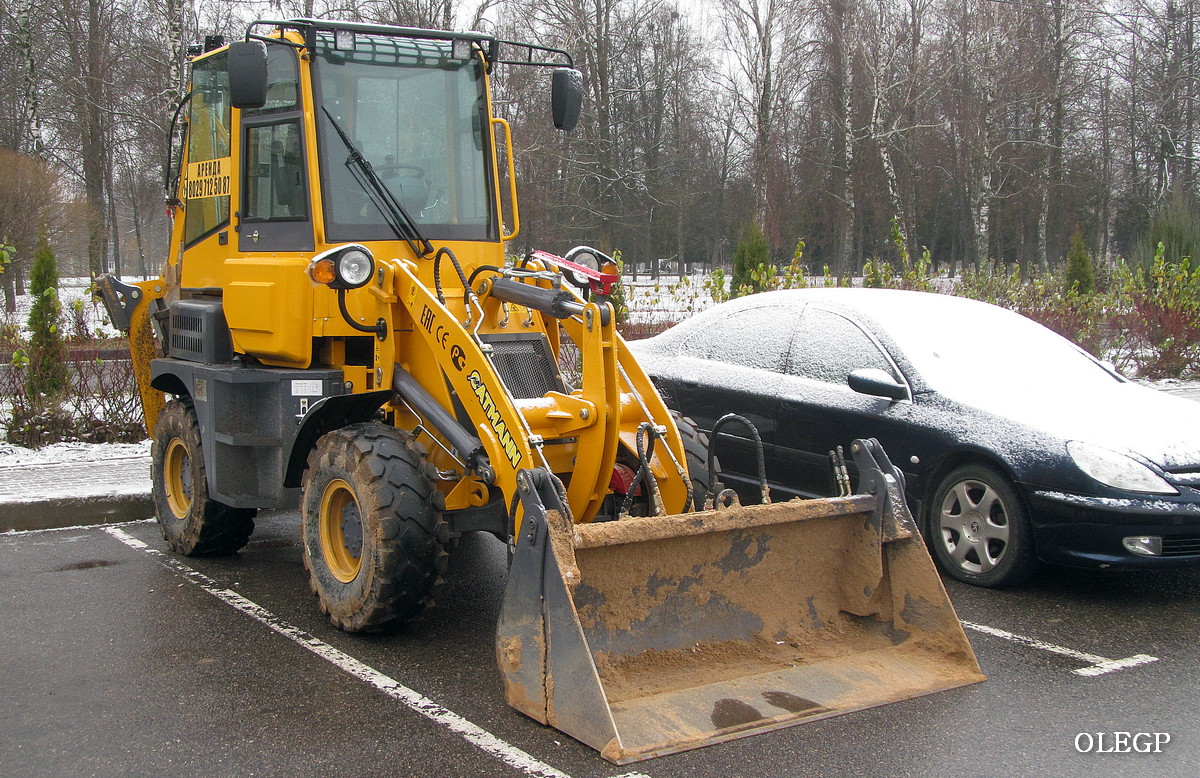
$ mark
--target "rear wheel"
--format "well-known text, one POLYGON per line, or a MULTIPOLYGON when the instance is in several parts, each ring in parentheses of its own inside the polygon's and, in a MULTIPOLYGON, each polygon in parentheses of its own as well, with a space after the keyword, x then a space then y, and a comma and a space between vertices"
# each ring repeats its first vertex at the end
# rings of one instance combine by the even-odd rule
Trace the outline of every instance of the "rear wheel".
POLYGON ((1028 517, 1018 494, 1009 479, 991 467, 980 465, 968 465, 956 469, 943 479, 929 504, 927 536, 940 566, 953 578, 979 586, 996 587, 1015 585, 1027 579, 1037 567, 1028 517))
POLYGON ((185 398, 169 401, 160 413, 155 429, 152 450, 152 495, 157 518, 164 538, 172 551, 189 556, 213 555, 233 553, 246 544, 254 528, 255 509, 234 508, 209 498, 204 459, 199 428, 191 401, 185 398))
POLYGON ((321 609, 335 626, 350 632, 381 630, 408 621, 430 606, 449 559, 442 546, 448 538, 447 526, 438 509, 440 495, 433 486, 424 452, 405 432, 369 422, 333 431, 322 437, 310 455, 304 479, 302 503, 304 562, 321 609))

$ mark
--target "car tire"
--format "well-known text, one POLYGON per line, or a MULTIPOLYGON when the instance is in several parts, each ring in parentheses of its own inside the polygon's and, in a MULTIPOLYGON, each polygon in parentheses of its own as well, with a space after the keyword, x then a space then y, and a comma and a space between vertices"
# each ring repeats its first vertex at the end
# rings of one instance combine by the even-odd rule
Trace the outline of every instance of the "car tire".
POLYGON ((193 405, 188 398, 170 400, 160 413, 154 431, 151 459, 152 500, 163 537, 173 552, 187 556, 198 556, 231 554, 245 546, 253 532, 256 509, 234 508, 210 498, 200 432, 193 405))
POLYGON ((992 588, 1016 585, 1026 580, 1038 568, 1027 511, 1012 482, 993 467, 979 464, 958 467, 942 479, 928 504, 926 534, 934 556, 942 570, 955 579, 978 586, 992 588))
POLYGON ((335 626, 347 632, 377 632, 409 621, 431 606, 449 557, 443 547, 448 538, 448 526, 438 508, 440 496, 431 479, 432 469, 419 445, 405 432, 376 423, 363 423, 336 430, 323 436, 309 456, 301 500, 303 560, 320 608, 335 626))
MULTIPOLYGON (((708 435, 701 431, 693 420, 677 411, 672 410, 671 414, 680 435, 685 453, 685 462, 691 482, 690 487, 693 503, 685 507, 686 511, 703 511, 708 494, 708 481, 710 474, 708 467, 709 443, 708 435)), ((720 469, 719 460, 714 459, 713 465, 719 479, 720 469)), ((719 481, 715 489, 719 493, 723 488, 719 481)))

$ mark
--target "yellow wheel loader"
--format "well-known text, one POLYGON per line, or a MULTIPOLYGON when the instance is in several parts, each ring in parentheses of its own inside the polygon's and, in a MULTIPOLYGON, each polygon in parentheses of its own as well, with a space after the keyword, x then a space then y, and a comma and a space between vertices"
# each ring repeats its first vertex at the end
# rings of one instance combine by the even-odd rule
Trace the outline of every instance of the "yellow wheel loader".
POLYGON ((497 659, 512 706, 591 745, 615 763, 636 760, 979 681, 979 668, 904 504, 900 475, 871 441, 854 442, 859 494, 762 506, 702 510, 711 479, 706 439, 687 418, 672 415, 620 338, 608 294, 616 267, 598 250, 582 247, 558 256, 540 251, 506 263, 505 247, 520 227, 510 126, 493 114, 488 77, 500 65, 549 69, 553 122, 568 131, 581 113, 582 79, 565 52, 482 35, 300 19, 251 23, 244 40, 195 53, 189 92, 175 116, 183 130, 167 166, 173 243, 161 278, 131 286, 106 276, 99 285, 113 321, 128 331, 153 450, 153 497, 168 547, 184 555, 231 553, 248 542, 257 509, 300 506, 305 566, 321 609, 344 631, 372 631, 399 625, 432 604, 447 567, 447 544, 467 532, 489 532, 510 545, 511 560, 497 640, 497 659))

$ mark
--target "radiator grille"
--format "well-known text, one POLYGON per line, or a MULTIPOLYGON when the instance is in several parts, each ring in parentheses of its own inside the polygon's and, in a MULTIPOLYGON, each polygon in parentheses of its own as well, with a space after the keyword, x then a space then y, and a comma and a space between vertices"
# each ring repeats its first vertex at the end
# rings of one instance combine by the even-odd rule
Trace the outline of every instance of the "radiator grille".
POLYGON ((215 364, 228 363, 232 357, 231 339, 220 299, 194 299, 177 300, 169 305, 170 315, 169 338, 169 356, 185 360, 215 364))
POLYGON ((563 392, 564 388, 548 342, 542 334, 527 333, 516 336, 484 336, 483 340, 493 347, 493 363, 502 380, 516 400, 541 397, 552 391, 563 392))

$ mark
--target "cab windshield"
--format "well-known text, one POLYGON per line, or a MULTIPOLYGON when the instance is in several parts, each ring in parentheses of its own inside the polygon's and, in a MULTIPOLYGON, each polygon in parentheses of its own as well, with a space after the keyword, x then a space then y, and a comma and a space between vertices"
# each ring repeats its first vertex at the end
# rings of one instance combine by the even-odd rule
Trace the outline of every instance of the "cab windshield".
POLYGON ((393 240, 397 238, 380 206, 373 201, 347 165, 348 151, 329 118, 328 111, 427 238, 446 240, 497 240, 486 134, 486 102, 483 71, 478 58, 454 59, 450 41, 430 41, 357 34, 354 51, 336 50, 333 33, 318 33, 314 71, 326 236, 327 241, 393 240))

